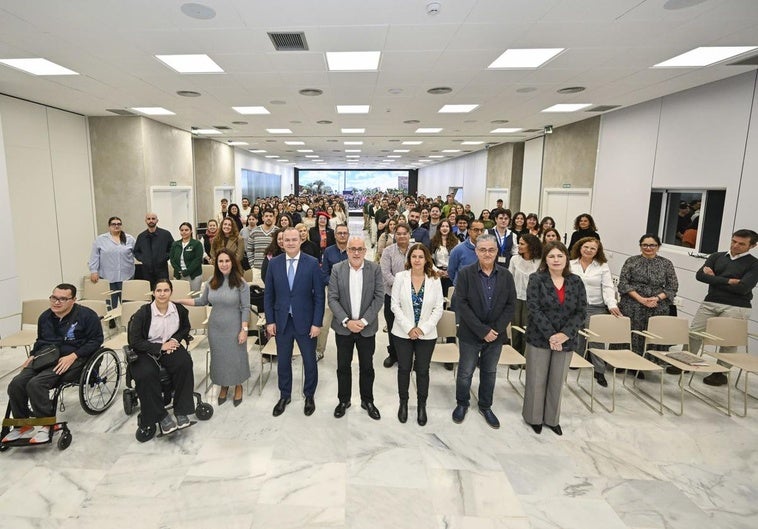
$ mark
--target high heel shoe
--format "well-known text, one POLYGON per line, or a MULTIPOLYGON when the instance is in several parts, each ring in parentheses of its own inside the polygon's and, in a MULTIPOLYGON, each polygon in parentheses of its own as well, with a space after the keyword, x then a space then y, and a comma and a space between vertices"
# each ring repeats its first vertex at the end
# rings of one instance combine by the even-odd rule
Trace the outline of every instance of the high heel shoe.
POLYGON ((218 396, 217 402, 219 406, 223 404, 227 401, 228 391, 228 386, 222 386, 220 392, 218 396))
POLYGON ((238 384, 235 388, 235 395, 233 399, 233 405, 236 407, 240 405, 243 399, 243 393, 242 386, 238 384), (237 396, 238 392, 239 394, 239 399, 237 396))

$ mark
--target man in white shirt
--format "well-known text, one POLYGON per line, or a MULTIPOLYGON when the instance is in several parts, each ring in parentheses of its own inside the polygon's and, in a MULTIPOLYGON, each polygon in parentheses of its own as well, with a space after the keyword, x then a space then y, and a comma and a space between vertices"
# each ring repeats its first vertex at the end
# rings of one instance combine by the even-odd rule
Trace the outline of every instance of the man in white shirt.
POLYGON ((496 222, 496 226, 488 231, 495 236, 498 250, 496 264, 508 268, 512 256, 518 254, 518 245, 517 236, 508 229, 511 219, 511 211, 508 209, 495 209, 490 213, 496 222))
POLYGON ((380 420, 380 414, 373 401, 373 385, 375 374, 373 366, 373 357, 375 350, 375 336, 378 330, 378 315, 384 303, 384 287, 381 269, 377 263, 365 260, 366 247, 364 239, 352 236, 347 243, 348 259, 337 264, 332 269, 327 297, 329 307, 334 315, 330 326, 334 330, 337 352, 338 404, 334 411, 334 416, 341 419, 351 404, 352 381, 351 366, 354 348, 357 349, 359 361, 359 382, 361 401, 361 406, 373 420, 380 420))

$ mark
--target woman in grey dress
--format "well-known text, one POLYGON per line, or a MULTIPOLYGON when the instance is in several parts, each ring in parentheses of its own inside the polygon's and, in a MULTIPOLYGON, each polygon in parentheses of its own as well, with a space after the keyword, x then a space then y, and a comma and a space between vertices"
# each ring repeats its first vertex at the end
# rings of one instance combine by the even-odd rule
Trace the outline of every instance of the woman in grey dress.
POLYGON ((210 344, 211 358, 210 376, 213 383, 220 385, 221 389, 218 398, 218 405, 226 403, 229 386, 235 385, 233 402, 236 407, 241 403, 243 395, 242 383, 251 376, 247 350, 248 325, 250 312, 250 300, 249 285, 244 279, 240 263, 230 249, 222 248, 216 256, 213 277, 206 284, 202 294, 199 298, 178 300, 184 305, 201 306, 209 304, 213 307, 208 322, 208 339, 210 344))
MULTIPOLYGON (((659 237, 654 234, 645 234, 640 239, 641 255, 628 257, 620 271, 618 290, 621 295, 619 307, 622 313, 630 318, 632 330, 646 330, 649 317, 659 315, 669 315, 671 306, 679 288, 673 262, 657 254, 661 243, 659 237)), ((644 338, 634 333, 632 339, 632 349, 638 354, 643 354, 644 338)), ((642 371, 637 376, 643 378, 642 371)))

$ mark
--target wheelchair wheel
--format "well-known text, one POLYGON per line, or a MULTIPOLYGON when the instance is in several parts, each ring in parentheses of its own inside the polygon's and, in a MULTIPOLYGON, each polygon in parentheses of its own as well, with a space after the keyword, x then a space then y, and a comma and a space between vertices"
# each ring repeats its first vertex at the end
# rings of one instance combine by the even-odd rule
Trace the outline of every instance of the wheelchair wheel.
POLYGON ((1 445, 0 446, 0 452, 3 452, 9 449, 10 447, 7 445, 3 444, 1 445))
POLYGON ((96 352, 86 364, 81 376, 79 388, 80 401, 83 408, 89 415, 97 415, 108 409, 114 402, 122 377, 121 364, 115 352, 110 349, 103 348, 96 352))
POLYGON ((137 400, 133 389, 128 388, 123 391, 122 398, 124 411, 127 416, 129 416, 133 414, 136 408, 137 400))
POLYGON ((213 416, 214 410, 210 404, 206 403, 201 403, 196 406, 195 414, 198 419, 204 421, 209 420, 213 416))
POLYGON ((68 448, 72 441, 72 435, 69 431, 65 431, 61 433, 61 434, 58 440, 57 445, 58 449, 62 451, 68 448))

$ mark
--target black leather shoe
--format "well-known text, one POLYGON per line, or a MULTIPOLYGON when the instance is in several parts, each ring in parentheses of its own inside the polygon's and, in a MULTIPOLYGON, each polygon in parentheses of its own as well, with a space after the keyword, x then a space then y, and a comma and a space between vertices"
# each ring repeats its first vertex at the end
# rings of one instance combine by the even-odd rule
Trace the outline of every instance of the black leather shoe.
POLYGON ((291 401, 289 398, 285 399, 281 398, 276 404, 273 409, 273 416, 275 417, 280 416, 284 412, 286 407, 291 401))
POLYGON ((466 414, 469 408, 465 406, 457 405, 452 414, 452 418, 455 423, 458 424, 462 423, 465 418, 466 414))
POLYGON ((425 426, 427 422, 426 404, 419 401, 417 409, 417 421, 420 426, 425 426))
POLYGON ((384 360, 383 365, 386 368, 391 368, 397 361, 396 359, 390 356, 389 356, 384 360))
POLYGON ((598 384, 603 387, 607 387, 608 383, 606 379, 602 373, 594 373, 594 377, 598 384))
POLYGON ((490 427, 494 429, 499 429, 500 425, 499 421, 495 415, 490 408, 482 409, 480 407, 479 412, 485 419, 485 420, 490 427))
POLYGON ((637 371, 635 377, 636 375, 636 378, 641 380, 645 380, 645 375, 643 371, 637 371))
POLYGON ((221 390, 218 397, 217 402, 219 406, 223 404, 227 401, 228 395, 228 386, 222 386, 221 390), (223 397, 222 395, 223 392, 223 397))
POLYGON ((669 374, 674 375, 678 375, 682 373, 682 370, 674 366, 668 366, 666 369, 666 373, 669 374))
POLYGON ((334 417, 336 418, 340 418, 344 416, 348 407, 352 406, 350 402, 341 402, 335 407, 334 412, 334 417))
POLYGON ((540 434, 542 430, 542 425, 540 424, 530 424, 530 426, 536 434, 540 434))
POLYGON ((379 411, 372 402, 362 401, 361 404, 361 408, 367 411, 369 416, 370 417, 375 420, 380 420, 381 416, 379 411))
POLYGON ((312 397, 305 397, 304 412, 305 416, 309 416, 313 414, 316 408, 314 398, 312 397))
POLYGON ((707 385, 714 386, 721 386, 727 384, 728 380, 724 373, 714 373, 703 378, 703 382, 707 385))
POLYGON ((549 429, 551 429, 556 435, 561 436, 562 436, 563 433, 561 428, 560 425, 557 425, 553 426, 547 425, 549 429))
POLYGON ((400 400, 398 411, 398 420, 402 423, 406 423, 408 416, 408 404, 407 400, 400 400))
POLYGON ((454 364, 452 363, 444 363, 444 368, 449 371, 453 371, 454 369, 454 364))

